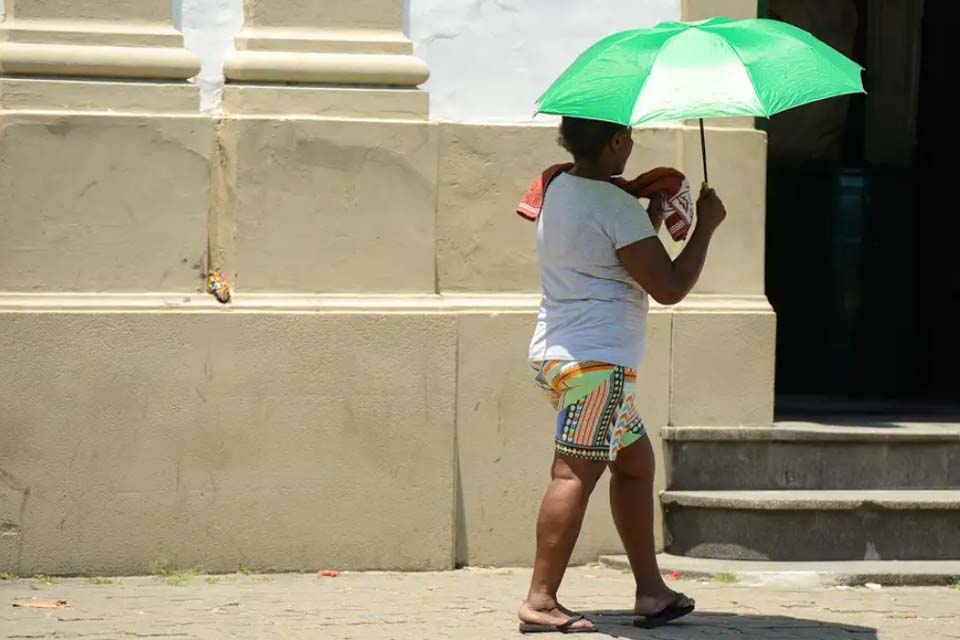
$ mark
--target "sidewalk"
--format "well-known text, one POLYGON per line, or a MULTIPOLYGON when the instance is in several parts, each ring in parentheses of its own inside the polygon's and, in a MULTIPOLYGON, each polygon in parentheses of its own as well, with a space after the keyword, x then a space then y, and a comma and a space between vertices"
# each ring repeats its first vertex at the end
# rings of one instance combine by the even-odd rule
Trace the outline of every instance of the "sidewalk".
MULTIPOLYGON (((334 578, 302 575, 192 577, 184 586, 173 586, 151 577, 119 578, 112 584, 95 584, 86 578, 64 579, 50 586, 31 579, 0 581, 0 638, 84 638, 88 640, 135 638, 272 639, 276 638, 358 640, 484 639, 519 638, 514 614, 529 577, 529 570, 467 570, 447 573, 405 574, 381 573, 346 573, 334 578), (12 607, 13 602, 68 600, 70 608, 44 609, 12 607)), ((592 637, 649 638, 660 640, 736 638, 740 640, 882 640, 960 638, 960 590, 948 588, 774 588, 680 580, 672 584, 697 599, 699 611, 682 623, 650 631, 631 627, 629 616, 615 610, 631 606, 632 580, 620 570, 596 566, 570 569, 562 597, 567 606, 593 615, 602 632, 592 637)))

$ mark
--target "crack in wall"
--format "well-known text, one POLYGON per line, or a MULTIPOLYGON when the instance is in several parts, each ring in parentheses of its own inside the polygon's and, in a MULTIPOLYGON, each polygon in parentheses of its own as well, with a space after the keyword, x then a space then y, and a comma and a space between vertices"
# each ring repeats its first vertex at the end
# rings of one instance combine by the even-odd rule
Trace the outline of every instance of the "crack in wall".
POLYGON ((232 271, 231 257, 233 254, 236 236, 232 205, 234 190, 232 186, 230 160, 230 155, 227 148, 225 135, 226 119, 217 117, 213 122, 213 147, 210 160, 210 178, 208 220, 207 273, 217 273, 228 274, 228 279, 235 284, 237 274, 232 271))

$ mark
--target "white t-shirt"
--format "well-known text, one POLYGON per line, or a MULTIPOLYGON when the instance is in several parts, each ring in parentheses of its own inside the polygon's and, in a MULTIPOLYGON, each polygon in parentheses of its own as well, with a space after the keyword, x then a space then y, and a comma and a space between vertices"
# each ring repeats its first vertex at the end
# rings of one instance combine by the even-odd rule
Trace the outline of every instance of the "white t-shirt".
POLYGON ((529 353, 531 362, 547 360, 599 361, 636 369, 643 355, 648 305, 648 295, 630 276, 618 259, 617 249, 656 235, 648 215, 637 199, 610 183, 562 174, 549 184, 538 221, 537 240, 543 296, 529 353))

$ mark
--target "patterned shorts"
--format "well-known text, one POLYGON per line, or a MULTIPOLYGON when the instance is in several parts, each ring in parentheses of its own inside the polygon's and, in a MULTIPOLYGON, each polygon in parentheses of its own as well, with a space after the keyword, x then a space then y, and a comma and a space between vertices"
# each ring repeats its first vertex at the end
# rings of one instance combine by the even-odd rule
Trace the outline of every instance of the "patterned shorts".
POLYGON ((535 363, 534 368, 538 371, 537 382, 558 411, 556 438, 556 447, 559 454, 600 461, 614 461, 620 450, 645 437, 645 429, 635 403, 636 370, 600 362, 551 361, 535 363))

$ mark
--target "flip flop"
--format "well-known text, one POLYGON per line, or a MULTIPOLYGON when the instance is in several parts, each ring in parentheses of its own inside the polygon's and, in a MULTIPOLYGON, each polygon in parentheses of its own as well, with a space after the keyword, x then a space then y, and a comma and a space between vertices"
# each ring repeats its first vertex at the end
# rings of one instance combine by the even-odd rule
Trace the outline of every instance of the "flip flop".
POLYGON ((655 628, 687 615, 694 611, 695 607, 695 603, 684 594, 678 593, 673 601, 657 613, 641 617, 634 620, 634 626, 649 629, 655 628), (680 604, 686 600, 686 604, 680 604))
POLYGON ((565 634, 582 633, 595 633, 599 630, 595 623, 592 627, 578 628, 572 628, 573 625, 582 620, 586 620, 586 616, 581 615, 571 617, 563 623, 558 625, 527 623, 520 623, 519 628, 520 633, 524 634, 539 633, 561 633, 565 634))

